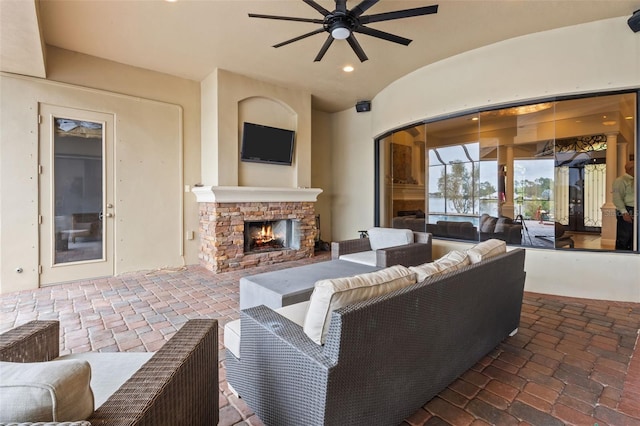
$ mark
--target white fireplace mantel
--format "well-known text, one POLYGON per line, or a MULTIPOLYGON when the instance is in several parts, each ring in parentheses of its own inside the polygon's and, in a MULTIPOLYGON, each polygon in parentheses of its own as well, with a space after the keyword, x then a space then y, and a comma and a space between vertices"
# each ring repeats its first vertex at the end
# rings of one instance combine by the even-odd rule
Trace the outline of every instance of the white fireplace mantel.
POLYGON ((237 203, 250 202, 316 202, 318 196, 323 190, 319 188, 297 188, 275 187, 254 187, 232 186, 201 186, 199 187, 193 187, 191 191, 196 195, 197 202, 237 203))

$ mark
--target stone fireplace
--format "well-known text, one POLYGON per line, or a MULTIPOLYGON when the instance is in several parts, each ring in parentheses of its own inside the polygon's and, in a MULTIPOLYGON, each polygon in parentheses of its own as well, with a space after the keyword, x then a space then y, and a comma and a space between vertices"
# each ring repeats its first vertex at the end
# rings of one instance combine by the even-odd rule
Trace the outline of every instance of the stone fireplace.
POLYGON ((212 272, 220 273, 263 265, 295 260, 313 256, 317 230, 314 206, 317 196, 322 190, 309 188, 215 187, 199 187, 193 189, 199 202, 200 220, 199 230, 200 236, 200 263, 212 272))

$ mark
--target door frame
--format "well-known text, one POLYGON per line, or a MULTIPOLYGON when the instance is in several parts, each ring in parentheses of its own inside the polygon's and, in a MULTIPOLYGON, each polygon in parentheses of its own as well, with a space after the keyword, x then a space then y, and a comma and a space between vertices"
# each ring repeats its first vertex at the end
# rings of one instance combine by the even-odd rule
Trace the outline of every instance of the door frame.
POLYGON ((115 212, 114 204, 115 196, 114 142, 115 118, 114 114, 67 107, 39 102, 39 135, 38 139, 39 165, 39 180, 38 199, 39 221, 39 286, 46 286, 75 280, 95 278, 114 275, 115 267, 114 259, 115 223, 113 219, 115 212), (85 260, 56 264, 55 255, 55 207, 54 202, 55 190, 54 186, 55 176, 54 154, 55 126, 54 118, 64 118, 98 123, 102 123, 102 188, 101 213, 103 217, 101 224, 102 228, 102 257, 98 259, 85 260))

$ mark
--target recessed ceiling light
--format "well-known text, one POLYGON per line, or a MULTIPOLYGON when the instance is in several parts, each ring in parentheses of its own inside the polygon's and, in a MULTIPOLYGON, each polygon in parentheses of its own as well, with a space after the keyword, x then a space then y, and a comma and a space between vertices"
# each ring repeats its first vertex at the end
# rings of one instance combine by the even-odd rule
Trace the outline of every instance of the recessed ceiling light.
POLYGON ((480 119, 477 117, 473 117, 472 116, 471 121, 477 121, 480 119))
POLYGON ((344 72, 352 72, 354 71, 354 67, 350 65, 346 65, 348 66, 344 66, 343 69, 344 72))
POLYGON ((628 120, 633 120, 633 116, 626 116, 625 119, 628 120))
POLYGON ((177 0, 164 0, 167 2, 177 2, 177 0))
POLYGON ((601 123, 605 126, 612 126, 616 124, 616 121, 614 120, 606 120, 608 121, 604 121, 601 123))

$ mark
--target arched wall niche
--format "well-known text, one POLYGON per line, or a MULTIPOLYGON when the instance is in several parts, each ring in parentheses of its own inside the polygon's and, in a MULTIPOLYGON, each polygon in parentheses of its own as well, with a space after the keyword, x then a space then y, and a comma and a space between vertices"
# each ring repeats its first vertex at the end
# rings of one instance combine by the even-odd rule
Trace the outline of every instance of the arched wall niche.
MULTIPOLYGON (((241 149, 244 122, 248 122, 296 131, 298 127, 298 116, 292 107, 277 99, 261 96, 255 96, 242 99, 238 103, 238 153, 241 149)), ((294 144, 293 164, 289 166, 246 162, 242 162, 238 155, 238 186, 273 187, 291 187, 296 185, 296 166, 297 148, 294 144)))

